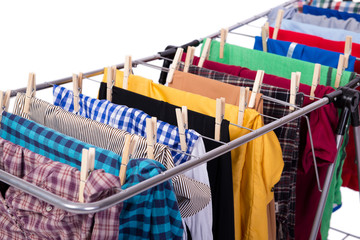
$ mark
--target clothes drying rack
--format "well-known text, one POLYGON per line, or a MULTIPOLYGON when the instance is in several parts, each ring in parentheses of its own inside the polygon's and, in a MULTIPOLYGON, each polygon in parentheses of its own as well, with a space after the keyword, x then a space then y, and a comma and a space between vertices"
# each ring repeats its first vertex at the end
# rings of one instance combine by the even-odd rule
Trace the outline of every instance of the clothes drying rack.
MULTIPOLYGON (((337 107, 342 109, 341 115, 336 132, 337 150, 342 144, 347 124, 350 118, 354 130, 356 154, 357 159, 360 159, 360 132, 359 107, 360 93, 354 89, 360 85, 360 77, 358 74, 356 78, 344 86, 339 88, 333 92, 314 102, 266 125, 219 147, 208 152, 199 158, 187 162, 175 167, 106 198, 95 202, 87 203, 83 203, 73 202, 62 198, 35 185, 8 173, 0 169, 0 180, 46 202, 69 212, 80 214, 86 214, 95 213, 111 207, 132 197, 177 175, 207 162, 275 129, 309 113, 327 104, 334 103, 337 107)), ((318 206, 311 233, 310 239, 316 239, 333 175, 337 157, 335 161, 329 166, 318 206)), ((132 62, 133 66, 146 63, 155 60, 167 59, 166 57, 176 52, 177 46, 151 56, 139 59, 132 62)), ((267 16, 272 9, 266 11, 229 27, 228 30, 230 32, 261 18, 267 16)), ((59 85, 65 84, 72 81, 72 76, 48 82, 41 83, 36 85, 36 89, 40 90, 52 87, 54 84, 59 85)), ((204 39, 209 38, 213 39, 220 36, 220 30, 206 37, 198 39, 180 46, 185 49, 189 46, 198 46, 204 39)), ((104 68, 88 72, 83 74, 84 79, 103 74, 104 68)), ((15 97, 18 92, 26 92, 26 87, 11 91, 11 97, 15 97)), ((291 0, 276 7, 285 7, 297 2, 297 0, 291 0)), ((125 64, 117 64, 117 69, 123 69, 125 64)))

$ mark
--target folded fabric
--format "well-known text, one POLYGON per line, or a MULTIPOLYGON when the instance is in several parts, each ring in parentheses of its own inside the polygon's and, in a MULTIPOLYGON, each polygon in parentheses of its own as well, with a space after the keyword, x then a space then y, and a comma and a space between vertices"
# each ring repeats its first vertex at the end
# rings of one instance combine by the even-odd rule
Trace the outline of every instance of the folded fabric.
MULTIPOLYGON (((272 53, 286 57, 297 59, 313 63, 317 63, 334 68, 337 68, 340 55, 340 53, 324 50, 319 48, 311 47, 293 42, 270 39, 270 37, 267 41, 267 52, 272 53)), ((256 36, 255 39, 254 49, 258 50, 263 51, 262 41, 261 37, 256 36)), ((354 71, 354 67, 356 58, 351 55, 349 58, 347 71, 354 71)))
MULTIPOLYGON (((173 191, 171 181, 166 181, 141 193, 136 195, 124 202, 123 209, 120 215, 120 220, 119 239, 177 239, 181 240, 183 235, 183 225, 178 211, 176 198, 173 191)), ((159 162, 149 159, 131 159, 127 165, 126 176, 127 182, 123 185, 123 189, 126 189, 154 176, 161 174, 166 170, 159 162)))
MULTIPOLYGON (((119 218, 123 203, 121 203, 100 212, 93 214, 76 214, 68 212, 41 200, 14 187, 10 186, 7 190, 5 196, 0 195, 0 209, 1 213, 0 218, 1 225, 0 230, 0 234, 3 239, 98 239, 118 239, 119 227, 119 218)), ((50 159, 35 153, 25 148, 8 141, 0 137, 0 169, 9 173, 63 198, 71 201, 78 202, 79 196, 80 172, 75 168, 62 163, 53 161, 50 159)), ((120 179, 116 176, 103 172, 105 171, 100 169, 91 172, 85 183, 84 194, 84 202, 92 202, 100 200, 119 191, 121 186, 120 179)))
MULTIPOLYGON (((339 7, 337 10, 328 8, 317 7, 308 5, 303 5, 303 13, 308 14, 319 16, 325 16, 329 18, 334 17, 340 20, 346 20, 352 18, 356 20, 356 21, 360 21, 360 15, 356 13, 348 13, 345 8, 342 12, 339 7)), ((356 4, 350 1, 346 3, 349 5, 347 9, 351 9, 350 5, 352 4, 356 4)), ((357 4, 359 5, 360 6, 358 2, 357 4)))
MULTIPOLYGON (((285 57, 252 49, 249 49, 226 43, 224 49, 224 58, 219 58, 220 42, 216 41, 212 41, 209 56, 209 60, 226 64, 241 66, 246 67, 252 70, 264 70, 266 74, 271 74, 289 79, 291 78, 291 73, 301 71, 301 82, 310 85, 312 84, 313 73, 315 64, 295 59, 285 57)), ((336 75, 336 69, 331 68, 322 65, 321 68, 320 84, 328 86, 334 86, 336 75)), ((340 86, 344 85, 354 78, 355 74, 344 70, 340 82, 340 86)))
MULTIPOLYGON (((122 155, 125 142, 125 136, 129 134, 125 131, 119 129, 113 128, 108 125, 71 113, 61 108, 48 103, 40 99, 35 98, 31 98, 30 103, 30 111, 28 115, 24 111, 24 105, 26 97, 24 93, 18 93, 16 97, 13 112, 15 114, 34 121, 42 125, 53 129, 74 138, 114 152, 119 155, 122 155), (91 131, 86 130, 91 128, 91 131)), ((187 217, 196 213, 205 207, 210 201, 210 190, 208 186, 183 175, 179 175, 172 178, 175 193, 177 197, 180 211, 183 217, 187 217)), ((174 163, 169 149, 164 145, 157 143, 154 146, 154 159, 164 165, 166 169, 170 169, 174 167, 174 163)), ((138 135, 136 146, 131 158, 146 158, 147 154, 146 148, 147 146, 146 139, 138 135)))
MULTIPOLYGON (((310 24, 302 23, 291 20, 285 19, 283 19, 281 25, 281 29, 299 32, 307 34, 314 35, 331 40, 336 41, 345 41, 347 35, 348 36, 352 36, 352 42, 360 44, 360 36, 358 33, 341 29, 336 29, 332 28, 331 31, 327 28, 326 27, 322 27, 310 24)), ((272 27, 274 27, 273 24, 272 27)))
POLYGON ((310 0, 306 1, 306 4, 309 5, 326 9, 332 9, 344 12, 353 13, 359 13, 360 11, 360 4, 359 2, 345 1, 324 0, 323 0, 310 0))
MULTIPOLYGON (((267 218, 262 218, 266 215, 267 205, 274 197, 272 190, 273 186, 279 181, 283 167, 283 163, 280 145, 274 132, 270 132, 232 150, 233 188, 234 193, 235 225, 235 239, 241 239, 253 237, 257 239, 267 239, 268 235, 267 226, 267 218), (263 146, 263 151, 259 151, 259 146, 263 146), (248 171, 243 171, 243 169, 253 169, 248 171), (262 172, 267 174, 255 174, 262 172), (251 167, 247 165, 256 164, 251 167)), ((132 91, 180 106, 187 106, 188 109, 215 117, 216 101, 208 98, 153 83, 151 80, 140 77, 141 76, 129 75, 128 90, 132 91)), ((251 109, 246 109, 245 113, 243 126, 252 129, 257 129, 263 126, 262 117, 255 111, 251 109)), ((238 107, 233 105, 225 104, 225 119, 237 124, 238 107)), ((247 134, 248 130, 229 125, 231 140, 247 134)), ((123 72, 116 70, 116 86, 122 86, 123 72)), ((106 82, 107 76, 107 69, 105 69, 103 82, 106 82)), ((175 72, 174 77, 175 79, 177 71, 175 72)))

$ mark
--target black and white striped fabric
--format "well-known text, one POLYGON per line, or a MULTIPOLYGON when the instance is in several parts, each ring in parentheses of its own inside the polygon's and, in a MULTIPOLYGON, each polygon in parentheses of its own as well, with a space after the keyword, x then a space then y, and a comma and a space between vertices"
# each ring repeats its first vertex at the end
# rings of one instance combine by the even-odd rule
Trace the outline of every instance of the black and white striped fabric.
MULTIPOLYGON (((55 106, 40 99, 32 98, 30 106, 30 113, 26 114, 24 111, 25 100, 26 96, 22 93, 18 93, 14 105, 13 113, 22 117, 29 119, 67 135, 88 143, 114 152, 122 156, 122 151, 124 146, 125 136, 130 133, 110 126, 69 112, 59 107, 55 106)), ((183 218, 189 217, 195 214, 204 208, 210 201, 211 196, 210 187, 200 182, 182 175, 179 175, 172 178, 173 185, 175 194, 176 194, 180 211, 183 218)), ((174 164, 170 150, 165 145, 156 143, 154 147, 154 159, 164 165, 166 169, 174 168, 174 164)), ((132 158, 147 158, 147 146, 145 137, 137 136, 138 140, 132 158)), ((132 139, 135 136, 131 135, 132 139)))

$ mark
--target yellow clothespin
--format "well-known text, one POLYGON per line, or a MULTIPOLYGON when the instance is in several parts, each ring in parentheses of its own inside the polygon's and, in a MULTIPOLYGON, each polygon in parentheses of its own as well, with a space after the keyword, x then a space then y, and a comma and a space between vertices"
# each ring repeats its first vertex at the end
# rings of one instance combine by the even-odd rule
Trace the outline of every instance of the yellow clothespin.
POLYGON ((149 159, 154 159, 154 147, 156 142, 157 126, 157 121, 156 117, 151 117, 153 118, 147 118, 146 121, 146 126, 147 144, 147 154, 149 159))
POLYGON ((269 37, 269 22, 266 22, 262 28, 261 35, 262 33, 262 41, 263 51, 266 52, 267 52, 267 40, 269 37))
POLYGON ((185 126, 182 111, 180 108, 176 108, 175 111, 176 111, 176 115, 178 127, 180 140, 181 148, 181 150, 185 152, 187 149, 186 139, 185 132, 185 126))
POLYGON ((220 141, 220 137, 221 125, 223 118, 224 120, 225 110, 225 98, 221 97, 216 99, 216 109, 215 126, 215 138, 213 139, 220 141))
POLYGON ((81 167, 80 176, 79 195, 79 202, 84 202, 84 194, 85 184, 90 172, 94 170, 95 154, 95 148, 91 148, 87 149, 83 148, 82 153, 81 167))
POLYGON ((81 94, 82 90, 82 81, 83 75, 81 72, 78 77, 76 74, 73 74, 73 79, 72 77, 73 82, 73 86, 74 100, 74 110, 76 113, 79 112, 80 107, 79 102, 80 100, 79 95, 81 94))
POLYGON ((183 52, 183 48, 177 48, 177 50, 175 56, 173 60, 173 62, 170 67, 170 69, 167 75, 166 83, 171 83, 173 79, 173 77, 175 70, 177 70, 181 61, 181 59, 183 52))
POLYGON ((125 182, 126 178, 126 173, 127 165, 135 149, 136 144, 139 138, 139 137, 135 135, 134 134, 132 139, 131 134, 127 134, 125 137, 125 142, 123 151, 122 156, 122 158, 119 176, 122 186, 125 182))
POLYGON ((264 75, 264 71, 262 70, 258 70, 256 76, 252 91, 249 102, 248 107, 249 108, 254 108, 255 106, 256 96, 259 92, 260 94, 260 89, 262 84, 264 75))
POLYGON ((114 76, 113 77, 114 73, 113 67, 108 67, 107 76, 107 100, 111 102, 112 100, 112 89, 115 83, 114 76))
POLYGON ((239 105, 238 120, 238 125, 242 126, 243 124, 244 113, 246 106, 246 100, 245 102, 246 94, 246 88, 244 87, 240 87, 239 105))
MULTIPOLYGON (((292 72, 291 74, 291 78, 290 93, 290 98, 289 103, 295 105, 296 96, 297 90, 296 92, 297 81, 298 77, 296 72, 292 72)), ((290 106, 289 105, 289 108, 292 112, 294 109, 294 107, 290 106)))
POLYGON ((344 65, 344 69, 348 68, 349 57, 350 57, 352 49, 352 36, 346 36, 345 46, 344 51, 345 60, 344 65))
POLYGON ((224 50, 225 44, 227 37, 228 33, 228 29, 222 28, 220 31, 220 38, 221 36, 220 44, 220 48, 219 57, 222 59, 224 56, 224 50))
POLYGON ((278 32, 281 26, 282 18, 283 20, 284 11, 285 10, 282 9, 278 10, 278 12, 277 16, 274 30, 273 35, 272 39, 273 37, 273 39, 277 39, 278 32))
POLYGON ((194 56, 195 52, 195 47, 188 46, 187 51, 187 53, 185 61, 184 72, 188 72, 190 65, 194 64, 193 63, 194 56))
POLYGON ((211 43, 211 38, 207 38, 204 45, 203 49, 198 65, 198 67, 203 67, 203 65, 205 61, 208 57, 210 49, 211 43))
POLYGON ((344 66, 345 56, 341 54, 339 57, 338 65, 337 70, 335 83, 334 87, 337 88, 339 87, 340 83, 340 82, 344 68, 344 66))
POLYGON ((32 97, 35 97, 36 93, 36 84, 35 75, 34 73, 30 73, 29 76, 27 88, 26 93, 25 103, 24 108, 24 112, 27 114, 29 114, 30 108, 30 102, 32 97))
MULTIPOLYGON (((128 79, 132 71, 132 60, 131 56, 126 56, 125 58, 124 69, 124 73, 123 84, 122 88, 127 90, 128 88, 128 79)), ((115 78, 116 80, 116 77, 112 77, 115 78)), ((116 76, 115 74, 114 76, 116 76)))
POLYGON ((316 88, 319 84, 320 82, 321 66, 320 64, 315 64, 313 78, 311 88, 310 96, 310 100, 314 100, 315 92, 316 88))

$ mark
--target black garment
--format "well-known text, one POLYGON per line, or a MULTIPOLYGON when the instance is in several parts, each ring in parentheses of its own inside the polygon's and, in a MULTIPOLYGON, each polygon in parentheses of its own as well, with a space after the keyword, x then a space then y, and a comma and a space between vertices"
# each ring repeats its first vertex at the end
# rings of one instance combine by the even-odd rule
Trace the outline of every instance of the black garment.
MULTIPOLYGON (((207 163, 207 169, 209 177, 212 198, 213 218, 213 235, 214 239, 234 239, 234 216, 233 193, 231 157, 231 153, 229 152, 212 160, 207 163)), ((141 95, 121 88, 113 87, 112 102, 118 104, 139 109, 154 117, 174 125, 177 125, 176 115, 175 110, 177 106, 141 95)), ((215 126, 215 118, 189 110, 188 111, 188 121, 189 129, 193 129, 203 136, 214 138, 215 126)), ((229 121, 223 119, 221 127, 221 133, 220 140, 226 142, 230 142, 229 129, 229 121)), ((207 152, 220 146, 222 144, 203 138, 205 146, 207 152)), ((106 83, 101 83, 99 94, 99 99, 106 99, 106 83)))

